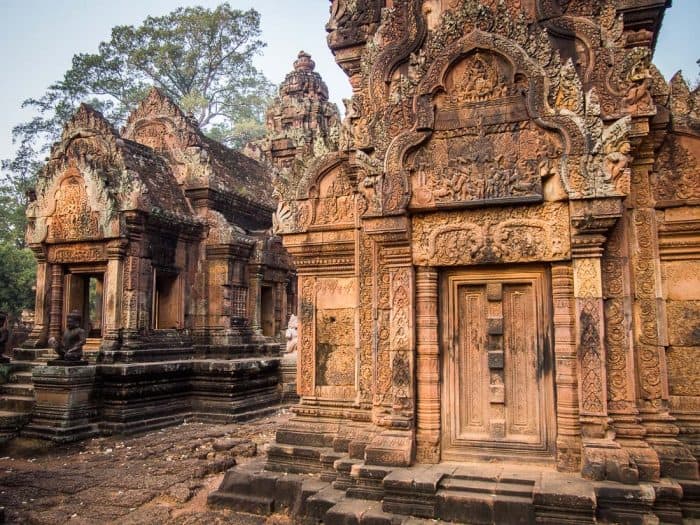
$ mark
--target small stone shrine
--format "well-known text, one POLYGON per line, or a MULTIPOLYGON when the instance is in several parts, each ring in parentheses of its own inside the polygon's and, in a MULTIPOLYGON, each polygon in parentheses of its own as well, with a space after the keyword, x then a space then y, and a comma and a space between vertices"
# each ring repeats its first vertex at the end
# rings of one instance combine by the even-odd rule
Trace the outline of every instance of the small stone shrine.
MULTIPOLYGON (((395 523, 407 516, 473 523, 673 523, 700 518, 700 358, 700 95, 677 76, 668 84, 650 60, 668 0, 332 0, 327 42, 353 87, 337 149, 306 162, 283 162, 275 182, 279 200, 275 222, 299 274, 298 392, 301 398, 289 423, 280 428, 263 464, 231 470, 209 502, 266 513, 285 508, 328 523, 395 523)), ((290 150, 276 137, 272 153, 290 150)))
POLYGON ((31 334, 17 355, 30 352, 42 353, 50 346, 72 357, 63 333, 69 325, 73 339, 82 334, 85 358, 95 365, 92 423, 101 432, 131 432, 177 423, 188 417, 214 421, 230 421, 275 409, 281 394, 279 362, 288 319, 295 310, 296 277, 294 267, 279 238, 270 233, 275 206, 270 175, 261 164, 206 137, 186 114, 155 87, 129 117, 120 134, 99 113, 84 104, 66 125, 60 141, 55 145, 29 202, 27 241, 38 259, 35 323, 31 334))

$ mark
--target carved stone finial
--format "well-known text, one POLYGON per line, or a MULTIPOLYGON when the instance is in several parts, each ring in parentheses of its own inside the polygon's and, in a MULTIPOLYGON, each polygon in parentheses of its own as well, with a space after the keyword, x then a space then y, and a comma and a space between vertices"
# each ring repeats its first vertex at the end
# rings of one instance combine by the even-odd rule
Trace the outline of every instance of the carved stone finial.
POLYGON ((315 62, 311 59, 311 55, 302 50, 298 55, 298 59, 294 62, 294 66, 295 70, 300 71, 313 71, 315 68, 315 62))

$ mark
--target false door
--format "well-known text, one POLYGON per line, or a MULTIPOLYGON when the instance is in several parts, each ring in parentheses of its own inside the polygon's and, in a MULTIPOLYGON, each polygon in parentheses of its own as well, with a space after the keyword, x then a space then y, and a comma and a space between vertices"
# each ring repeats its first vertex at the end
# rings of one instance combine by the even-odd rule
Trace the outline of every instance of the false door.
POLYGON ((552 371, 548 328, 550 321, 548 273, 542 268, 528 267, 520 270, 476 270, 446 273, 442 281, 442 304, 441 313, 443 360, 442 425, 442 456, 444 460, 467 460, 477 458, 512 459, 515 455, 527 460, 549 460, 553 455, 554 429, 552 371))

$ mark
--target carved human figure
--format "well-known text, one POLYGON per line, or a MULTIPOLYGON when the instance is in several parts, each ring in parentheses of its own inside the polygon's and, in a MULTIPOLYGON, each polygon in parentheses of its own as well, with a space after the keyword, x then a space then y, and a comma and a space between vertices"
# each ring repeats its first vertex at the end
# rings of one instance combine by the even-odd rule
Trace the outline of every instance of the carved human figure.
POLYGON ((639 113, 651 111, 654 107, 654 103, 650 92, 651 74, 647 69, 643 69, 634 73, 631 77, 632 83, 623 101, 625 106, 625 110, 630 113, 639 113))
POLYGON ((619 192, 625 194, 629 192, 629 181, 625 181, 628 172, 627 168, 630 159, 629 155, 631 148, 629 141, 623 141, 616 147, 612 148, 607 154, 603 162, 603 171, 604 173, 603 180, 614 187, 619 192))
POLYGON ((83 347, 86 341, 86 332, 80 327, 81 321, 81 315, 76 311, 71 311, 67 317, 67 327, 60 341, 53 337, 49 339, 49 346, 55 350, 61 360, 66 361, 81 361, 83 356, 83 347))
POLYGON ((284 353, 291 354, 297 350, 298 334, 298 320, 296 315, 292 314, 288 322, 288 326, 285 332, 286 344, 286 352, 284 353))
POLYGON ((461 95, 468 101, 472 101, 477 100, 481 101, 491 98, 498 83, 497 74, 495 68, 480 56, 476 55, 473 62, 463 70, 460 86, 461 95))

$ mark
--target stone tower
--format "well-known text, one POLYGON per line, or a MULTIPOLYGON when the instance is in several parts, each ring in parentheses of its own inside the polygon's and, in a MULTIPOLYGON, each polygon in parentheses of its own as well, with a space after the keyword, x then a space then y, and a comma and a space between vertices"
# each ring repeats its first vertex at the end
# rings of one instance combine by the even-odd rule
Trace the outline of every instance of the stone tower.
POLYGON ((261 150, 260 155, 278 168, 290 168, 295 160, 303 163, 314 156, 319 156, 337 149, 340 119, 337 106, 328 100, 328 89, 320 74, 315 71, 315 63, 307 52, 300 51, 294 63, 294 70, 287 74, 279 89, 279 93, 268 109, 266 118, 267 136, 258 146, 261 150))

